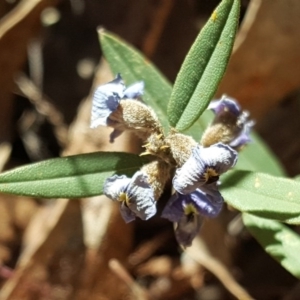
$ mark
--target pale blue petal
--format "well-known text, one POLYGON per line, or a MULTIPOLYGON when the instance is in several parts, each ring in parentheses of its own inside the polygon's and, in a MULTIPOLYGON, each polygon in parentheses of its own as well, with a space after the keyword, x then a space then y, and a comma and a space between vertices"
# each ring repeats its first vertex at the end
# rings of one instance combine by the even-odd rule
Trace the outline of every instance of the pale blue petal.
POLYGON ((156 214, 156 202, 154 198, 154 193, 152 188, 149 184, 147 175, 139 171, 134 174, 133 178, 129 178, 124 175, 121 176, 115 175, 107 179, 104 185, 104 194, 108 197, 117 202, 121 193, 125 193, 128 199, 128 203, 122 202, 119 204, 121 205, 120 209, 123 217, 126 222, 129 222, 133 220, 133 216, 141 218, 142 220, 146 220, 150 218, 156 214))
POLYGON ((226 172, 236 164, 238 156, 238 153, 228 145, 222 143, 218 143, 206 148, 202 148, 201 155, 203 161, 206 166, 215 170, 220 175, 226 172))
POLYGON ((125 221, 127 223, 134 221, 136 218, 135 213, 130 210, 124 203, 121 203, 120 208, 120 212, 122 217, 125 221))
POLYGON ((148 176, 140 171, 135 173, 132 179, 131 184, 127 186, 126 192, 130 199, 130 203, 128 206, 135 214, 137 216, 143 220, 146 220, 150 218, 155 215, 157 211, 156 206, 156 202, 154 199, 154 192, 152 188, 148 182, 148 176))
POLYGON ((107 120, 111 113, 116 110, 119 105, 121 99, 123 99, 125 86, 121 77, 119 73, 116 78, 112 81, 106 84, 99 86, 96 90, 93 97, 92 105, 91 124, 91 128, 94 128, 100 125, 107 126, 107 120))
POLYGON ((144 91, 144 83, 145 82, 141 81, 133 84, 126 88, 126 90, 124 92, 124 98, 136 99, 137 98, 143 95, 144 91))
POLYGON ((199 145, 198 145, 192 149, 192 153, 189 158, 181 168, 177 169, 175 175, 173 179, 173 183, 174 189, 178 192, 182 194, 188 194, 194 191, 198 187, 205 184, 205 180, 204 173, 206 169, 205 163, 201 157, 201 152, 203 148, 199 145))
POLYGON ((125 192, 126 189, 129 184, 130 184, 131 180, 131 179, 124 175, 118 176, 119 175, 114 175, 108 178, 107 178, 104 184, 103 193, 104 194, 111 199, 115 201, 117 201, 119 197, 120 193, 125 192))
MULTIPOLYGON (((218 176, 224 173, 229 169, 234 166, 237 160, 238 155, 236 151, 227 145, 222 143, 218 143, 206 148, 201 147, 203 146, 198 145, 192 149, 192 154, 183 166, 179 169, 177 169, 175 175, 173 179, 173 185, 176 191, 182 194, 188 194, 207 183, 206 179, 205 174, 208 169, 212 169, 216 172, 218 176)), ((216 181, 219 178, 217 177, 213 179, 216 181)))

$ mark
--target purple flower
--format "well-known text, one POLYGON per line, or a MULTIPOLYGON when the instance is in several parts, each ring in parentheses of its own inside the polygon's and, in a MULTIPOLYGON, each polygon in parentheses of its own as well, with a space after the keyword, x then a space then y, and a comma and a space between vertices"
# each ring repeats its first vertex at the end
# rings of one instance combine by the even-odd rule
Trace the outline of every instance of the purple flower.
POLYGON ((100 125, 107 126, 108 124, 110 114, 115 111, 118 107, 121 100, 129 98, 133 99, 137 98, 143 94, 144 86, 144 82, 138 82, 126 88, 120 74, 118 74, 114 80, 98 87, 95 92, 93 98, 92 107, 91 124, 91 128, 95 128, 100 125))
POLYGON ((126 223, 130 222, 134 220, 138 217, 143 220, 147 220, 156 214, 156 203, 154 199, 154 193, 152 188, 148 182, 148 176, 140 171, 137 171, 132 178, 129 178, 124 175, 119 176, 115 175, 107 179, 104 185, 104 194, 108 197, 115 201, 120 201, 120 211, 122 216, 126 223))
POLYGON ((203 190, 197 189, 192 193, 185 195, 175 193, 168 202, 162 213, 162 217, 177 223, 177 227, 175 230, 175 235, 178 242, 185 247, 190 246, 193 240, 199 231, 201 226, 203 217, 216 217, 221 211, 224 201, 216 186, 216 183, 213 183, 203 190))
POLYGON ((191 155, 181 168, 177 169, 173 181, 173 185, 176 191, 182 194, 190 194, 198 188, 204 189, 204 186, 219 180, 219 176, 235 165, 238 156, 237 152, 227 145, 222 143, 218 143, 206 148, 199 145, 195 146, 192 150, 192 154, 191 155))
POLYGON ((254 125, 254 121, 249 119, 249 113, 246 111, 242 111, 241 108, 235 99, 228 97, 225 95, 219 100, 212 101, 208 107, 210 109, 215 113, 215 118, 213 124, 219 123, 223 123, 229 125, 232 131, 234 137, 228 144, 233 148, 237 149, 250 142, 251 142, 250 133, 251 129, 254 125))
POLYGON ((237 117, 241 114, 241 109, 239 105, 235 99, 228 97, 225 94, 221 99, 212 101, 211 102, 208 107, 207 109, 212 109, 216 116, 220 115, 225 112, 229 112, 237 117))

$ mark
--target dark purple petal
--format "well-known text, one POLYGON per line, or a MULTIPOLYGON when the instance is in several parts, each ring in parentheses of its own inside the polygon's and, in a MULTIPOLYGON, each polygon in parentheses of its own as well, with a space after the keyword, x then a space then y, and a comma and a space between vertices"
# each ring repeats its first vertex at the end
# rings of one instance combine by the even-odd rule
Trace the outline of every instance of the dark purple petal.
POLYGON ((176 193, 174 194, 173 194, 167 203, 163 211, 161 216, 164 218, 165 218, 172 222, 178 222, 182 216, 184 212, 183 211, 183 204, 182 202, 186 196, 187 198, 188 196, 176 193))
POLYGON ((195 238, 199 231, 201 227, 203 218, 199 215, 193 214, 195 215, 190 216, 184 215, 182 217, 179 221, 175 230, 175 236, 178 243, 184 247, 192 246, 191 245, 194 238, 195 238))
POLYGON ((203 190, 199 189, 196 190, 190 194, 184 195, 176 193, 171 197, 162 213, 162 217, 178 224, 175 231, 175 235, 178 242, 185 247, 191 245, 192 241, 197 234, 201 226, 203 216, 212 218, 217 216, 221 211, 224 201, 220 193, 217 188, 216 183, 205 185, 203 190))
POLYGON ((198 211, 198 213, 207 217, 213 218, 219 215, 223 206, 224 201, 223 198, 218 190, 215 183, 212 184, 203 186, 201 189, 198 189, 192 193, 190 195, 195 207, 198 211))

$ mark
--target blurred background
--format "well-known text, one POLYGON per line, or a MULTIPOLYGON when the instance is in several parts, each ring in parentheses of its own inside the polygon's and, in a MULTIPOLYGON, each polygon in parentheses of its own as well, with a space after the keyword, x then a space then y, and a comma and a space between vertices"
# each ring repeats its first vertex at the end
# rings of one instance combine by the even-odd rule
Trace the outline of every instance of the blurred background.
MULTIPOLYGON (((125 225, 119 214, 118 207, 103 196, 70 201, 66 199, 48 200, 0 195, 0 300, 39 299, 161 299, 168 300, 201 299, 205 300, 232 299, 300 299, 300 286, 296 279, 268 256, 244 228, 238 213, 226 208, 220 218, 205 223, 197 240, 186 253, 179 248, 174 238, 172 224, 157 217, 146 222, 138 221, 125 225)), ((107 142, 111 129, 101 128, 95 132, 89 129, 91 93, 96 85, 111 80, 113 76, 102 57, 96 28, 102 27, 117 34, 140 50, 173 82, 186 54, 202 26, 220 1, 214 0, 109 0, 1 0, 0 5, 0 166, 2 170, 62 155, 114 150, 139 153, 141 142, 129 134, 124 134, 112 145, 107 142)), ((227 71, 216 96, 226 94, 237 99, 256 121, 256 129, 277 156, 290 177, 300 174, 299 114, 300 110, 300 2, 296 0, 242 0, 241 22, 234 49, 227 71)), ((167 191, 159 205, 160 210, 169 196, 167 191)))

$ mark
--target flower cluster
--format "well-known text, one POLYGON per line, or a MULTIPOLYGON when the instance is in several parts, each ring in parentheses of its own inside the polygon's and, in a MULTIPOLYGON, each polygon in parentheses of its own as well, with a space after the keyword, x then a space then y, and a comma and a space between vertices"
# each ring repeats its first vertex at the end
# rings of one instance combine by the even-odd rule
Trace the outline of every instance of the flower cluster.
POLYGON ((212 123, 207 129, 198 143, 190 137, 179 133, 172 128, 167 136, 165 135, 154 111, 141 102, 140 98, 143 93, 144 85, 141 81, 126 88, 119 74, 114 80, 96 89, 93 100, 91 127, 94 128, 100 125, 109 126, 114 128, 111 138, 112 142, 123 130, 131 130, 144 140, 145 154, 150 154, 156 157, 154 161, 144 166, 131 178, 115 175, 107 179, 104 186, 104 194, 113 200, 120 202, 120 210, 125 222, 132 222, 136 217, 147 220, 156 214, 156 203, 163 192, 166 182, 173 176, 172 182, 175 191, 167 203, 162 213, 162 217, 176 223, 175 235, 178 242, 185 247, 190 245, 199 231, 204 217, 212 218, 218 216, 222 208, 224 200, 218 189, 220 175, 226 172, 236 164, 239 150, 250 141, 249 133, 253 124, 247 112, 243 112, 235 100, 224 95, 220 100, 212 101, 209 107, 214 113, 215 117, 212 123))

